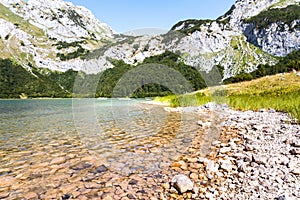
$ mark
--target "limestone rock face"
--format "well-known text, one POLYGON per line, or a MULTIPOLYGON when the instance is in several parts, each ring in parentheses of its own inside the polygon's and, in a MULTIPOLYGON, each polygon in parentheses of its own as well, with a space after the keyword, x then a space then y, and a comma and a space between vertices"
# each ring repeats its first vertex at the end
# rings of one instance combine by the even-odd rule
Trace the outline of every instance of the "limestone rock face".
POLYGON ((60 0, 54 0, 50 1, 42 0, 29 0, 27 3, 21 0, 2 0, 1 3, 6 6, 10 8, 10 10, 17 14, 26 20, 30 20, 30 23, 44 30, 47 35, 52 38, 56 38, 57 40, 62 41, 70 42, 77 41, 83 38, 93 38, 99 40, 103 38, 111 38, 113 33, 110 27, 105 24, 100 22, 91 12, 91 11, 81 6, 75 6, 71 3, 60 0))
POLYGON ((263 51, 276 56, 285 56, 290 53, 294 50, 300 49, 300 30, 295 27, 300 26, 300 20, 295 20, 290 26, 286 24, 282 23, 274 23, 270 24, 267 28, 260 30, 256 29, 253 24, 244 24, 244 33, 246 36, 248 41, 258 47, 262 49, 263 51))

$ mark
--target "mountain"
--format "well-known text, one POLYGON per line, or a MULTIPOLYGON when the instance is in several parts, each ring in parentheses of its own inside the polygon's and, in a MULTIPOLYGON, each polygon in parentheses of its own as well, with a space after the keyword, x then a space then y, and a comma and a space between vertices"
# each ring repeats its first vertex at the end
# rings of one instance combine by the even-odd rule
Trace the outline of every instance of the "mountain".
POLYGON ((215 20, 187 20, 179 22, 173 26, 171 30, 168 34, 149 37, 149 36, 133 38, 129 38, 122 41, 122 44, 117 43, 111 46, 107 49, 101 50, 101 54, 98 54, 99 57, 103 56, 112 58, 122 60, 129 64, 134 64, 142 62, 147 57, 163 53, 161 52, 170 51, 179 54, 186 64, 193 66, 200 70, 210 71, 214 66, 219 65, 224 66, 224 79, 228 78, 243 72, 252 72, 261 64, 266 64, 273 65, 278 62, 278 56, 285 56, 293 51, 300 48, 299 33, 299 0, 281 1, 283 0, 238 0, 227 13, 215 20), (258 29, 259 23, 257 20, 263 17, 263 15, 272 19, 267 25, 258 29), (286 13, 287 17, 281 20, 278 16, 282 16, 282 13, 286 13), (277 18, 274 18, 274 12, 278 14, 277 18))
POLYGON ((84 62, 79 57, 93 49, 98 48, 106 42, 112 40, 113 36, 113 30, 105 24, 100 22, 88 9, 80 6, 75 6, 71 3, 60 0, 47 1, 43 0, 30 0, 26 2, 22 0, 0 0, 0 34, 1 38, 0 47, 3 49, 1 57, 6 58, 13 57, 21 62, 26 67, 30 63, 40 68, 47 68, 53 70, 65 71, 69 69, 81 70, 84 62))
MULTIPOLYGON (((4 59, 9 58, 24 68, 34 77, 42 79, 50 84, 58 83, 64 94, 70 94, 71 86, 78 71, 83 71, 84 74, 94 74, 117 67, 115 73, 124 72, 150 60, 158 61, 167 54, 167 60, 162 59, 163 62, 187 68, 191 67, 201 71, 210 72, 216 65, 222 70, 223 80, 230 78, 238 74, 251 73, 262 65, 272 66, 279 62, 281 58, 300 48, 300 0, 237 0, 229 11, 215 20, 203 20, 191 19, 179 22, 173 26, 169 32, 164 34, 138 36, 117 34, 113 32, 111 28, 97 19, 88 9, 60 0, 47 1, 43 0, 30 0, 26 2, 22 0, 0 0, 0 48, 3 49, 0 58, 4 59), (63 81, 70 76, 70 81, 63 81)), ((35 96, 43 96, 40 91, 35 90, 35 96)), ((115 70, 110 70, 110 75, 115 70)))

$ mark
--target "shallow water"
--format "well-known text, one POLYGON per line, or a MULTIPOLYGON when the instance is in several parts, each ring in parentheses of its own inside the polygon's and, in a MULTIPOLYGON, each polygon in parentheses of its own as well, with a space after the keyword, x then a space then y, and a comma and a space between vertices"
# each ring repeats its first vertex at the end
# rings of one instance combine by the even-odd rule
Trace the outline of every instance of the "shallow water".
POLYGON ((191 141, 197 129, 197 116, 192 114, 183 115, 178 113, 171 113, 167 112, 160 106, 145 104, 140 103, 145 100, 128 100, 124 99, 120 100, 116 99, 112 100, 82 99, 58 99, 52 100, 4 100, 0 101, 0 162, 1 168, 8 168, 12 170, 20 165, 17 159, 19 154, 27 163, 33 162, 37 159, 42 163, 56 156, 65 156, 72 152, 78 153, 84 149, 100 161, 113 169, 120 170, 125 173, 138 172, 147 172, 158 169, 166 165, 177 155, 184 151, 191 141), (35 157, 36 153, 46 155, 35 157))

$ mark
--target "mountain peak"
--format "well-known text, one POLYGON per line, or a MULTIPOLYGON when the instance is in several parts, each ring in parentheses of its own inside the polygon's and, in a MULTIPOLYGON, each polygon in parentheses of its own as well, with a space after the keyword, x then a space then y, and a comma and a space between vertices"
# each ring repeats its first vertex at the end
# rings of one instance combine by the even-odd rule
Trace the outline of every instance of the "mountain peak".
POLYGON ((106 24, 102 23, 93 15, 91 11, 82 6, 75 6, 70 2, 66 2, 62 0, 54 0, 50 1, 44 0, 30 0, 26 2, 22 0, 1 0, 1 3, 9 8, 13 12, 43 30, 50 38, 54 38, 60 41, 72 42, 80 40, 89 38, 93 39, 100 40, 104 38, 111 38, 113 33, 112 29, 108 26, 106 24))

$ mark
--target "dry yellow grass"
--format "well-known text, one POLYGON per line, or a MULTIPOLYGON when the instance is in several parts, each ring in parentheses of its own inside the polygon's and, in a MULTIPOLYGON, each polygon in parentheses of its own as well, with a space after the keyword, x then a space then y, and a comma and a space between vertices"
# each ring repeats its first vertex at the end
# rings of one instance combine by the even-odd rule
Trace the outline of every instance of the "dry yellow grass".
POLYGON ((264 94, 268 93, 270 94, 275 92, 276 93, 282 93, 282 94, 296 91, 300 91, 300 77, 299 75, 298 77, 296 73, 288 73, 284 74, 278 74, 276 75, 263 77, 255 80, 244 82, 226 85, 225 86, 228 95, 240 95, 244 94, 253 95, 264 93, 264 94))

